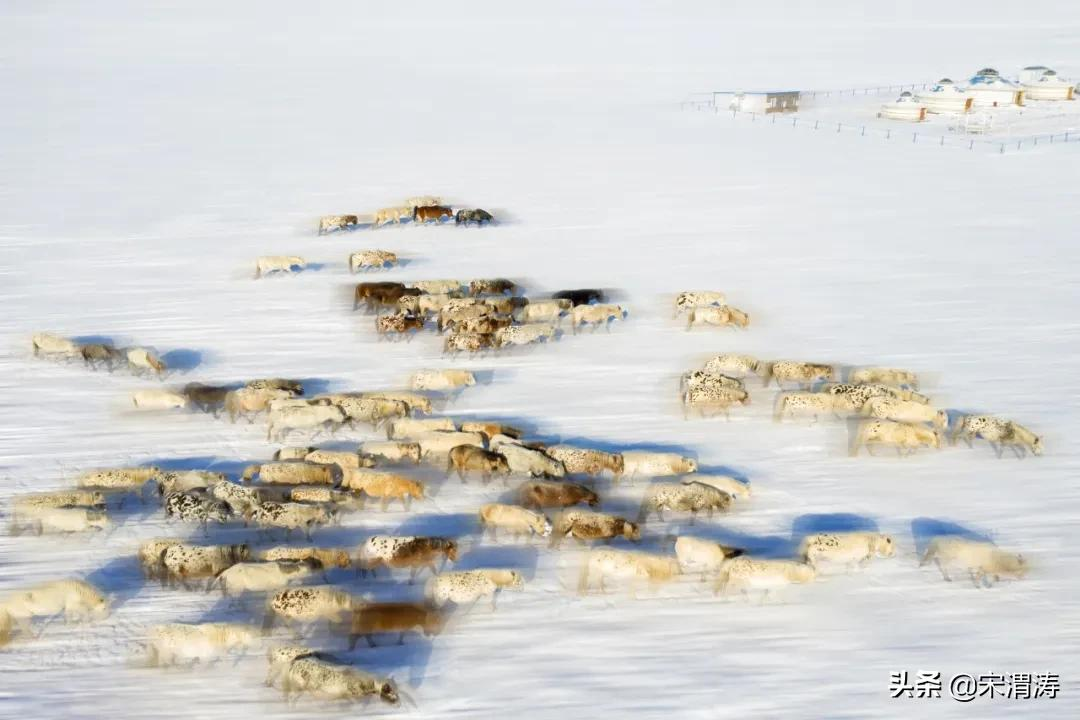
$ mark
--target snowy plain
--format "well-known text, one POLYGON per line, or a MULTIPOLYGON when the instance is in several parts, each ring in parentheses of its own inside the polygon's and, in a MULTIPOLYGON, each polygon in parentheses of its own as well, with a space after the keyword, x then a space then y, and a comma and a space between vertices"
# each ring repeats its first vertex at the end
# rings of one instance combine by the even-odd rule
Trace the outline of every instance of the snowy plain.
MULTIPOLYGON (((84 576, 113 592, 117 611, 103 624, 49 628, 0 651, 0 717, 137 718, 302 717, 365 713, 425 718, 566 717, 1076 717, 1080 687, 1080 492, 1077 488, 1080 382, 1078 144, 1001 156, 793 133, 677 110, 686 93, 717 87, 859 86, 937 77, 943 68, 1080 66, 1075 40, 1080 14, 1070 3, 909 3, 902 11, 847 1, 813 8, 777 3, 692 4, 318 3, 6 3, 0 10, 0 408, 0 490, 4 506, 15 493, 65 486, 79 469, 143 463, 236 469, 273 453, 263 427, 192 414, 133 415, 126 398, 152 381, 33 359, 28 338, 36 330, 155 346, 183 368, 166 385, 285 375, 340 390, 399 387, 417 367, 466 366, 489 378, 445 408, 450 415, 512 419, 541 439, 680 449, 753 481, 755 496, 718 520, 648 524, 646 547, 684 530, 784 557, 807 530, 845 525, 879 528, 895 537, 900 552, 857 573, 830 576, 763 606, 718 598, 689 577, 641 599, 574 595, 581 551, 479 540, 473 517, 505 490, 433 479, 433 498, 408 512, 366 512, 315 536, 320 545, 354 545, 377 530, 460 535, 463 567, 511 564, 527 573, 525 592, 504 594, 495 613, 477 609, 440 638, 351 654, 359 666, 391 674, 408 688, 418 708, 349 708, 304 700, 291 708, 263 684, 262 652, 214 667, 172 672, 139 667, 139 640, 154 623, 247 618, 212 595, 162 590, 139 579, 133 555, 140 539, 176 533, 154 508, 125 510, 123 526, 107 537, 0 537, 0 595, 57 576, 84 576), (940 407, 1013 417, 1044 435, 1044 457, 998 460, 986 445, 894 457, 848 457, 844 423, 772 423, 773 389, 750 388, 754 402, 731 419, 684 420, 676 402, 678 374, 725 350, 779 358, 909 367, 930 377, 926 390, 940 407), (347 253, 366 247, 393 249, 411 261, 384 279, 513 277, 531 294, 571 287, 611 287, 630 315, 608 333, 585 333, 533 351, 450 362, 432 333, 398 344, 377 342, 371 317, 351 313, 347 253), (889 672, 1059 672, 1063 687, 1057 700, 890 700, 889 672), (1032 575, 982 591, 917 566, 925 536, 941 530, 974 533, 1031 557, 1032 575), (439 193, 456 206, 488 208, 501 219, 488 229, 401 226, 316 237, 318 215, 376 209, 419 193, 439 193), (718 288, 754 319, 746 332, 685 329, 670 313, 674 292, 718 288), (253 281, 254 258, 263 254, 298 254, 323 267, 291 277, 253 281)), ((605 510, 634 513, 645 481, 601 487, 605 510)), ((376 597, 419 597, 399 579, 363 583, 335 578, 376 597)))

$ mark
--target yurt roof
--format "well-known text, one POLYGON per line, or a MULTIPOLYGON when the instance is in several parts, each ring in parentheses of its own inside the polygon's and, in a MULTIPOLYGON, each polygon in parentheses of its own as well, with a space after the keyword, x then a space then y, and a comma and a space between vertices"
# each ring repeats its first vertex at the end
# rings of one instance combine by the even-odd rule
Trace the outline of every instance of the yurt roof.
POLYGON ((964 94, 964 89, 956 86, 951 80, 945 79, 929 88, 928 92, 933 93, 964 94))
POLYGON ((1047 70, 1046 66, 1038 65, 1034 65, 1032 66, 1028 66, 1022 69, 1026 71, 1047 70))
POLYGON ((1036 82, 1041 83, 1068 85, 1072 83, 1064 79, 1057 75, 1057 73, 1051 70, 1048 70, 1039 77, 1036 82))
POLYGON ((1007 80, 1001 77, 995 72, 988 74, 984 72, 980 72, 971 78, 969 82, 969 86, 983 88, 1008 89, 1014 88, 1014 84, 1007 80))
POLYGON ((996 69, 987 67, 980 70, 975 74, 978 76, 994 76, 996 77, 1000 75, 996 69))
POLYGON ((911 92, 905 91, 898 98, 895 102, 898 103, 916 103, 917 101, 911 92))

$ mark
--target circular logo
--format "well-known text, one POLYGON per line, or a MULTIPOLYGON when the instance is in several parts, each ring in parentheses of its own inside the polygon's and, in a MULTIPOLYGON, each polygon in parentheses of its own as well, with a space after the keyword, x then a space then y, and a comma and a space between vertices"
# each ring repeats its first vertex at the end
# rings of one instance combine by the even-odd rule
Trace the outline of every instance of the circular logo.
POLYGON ((962 673, 953 677, 950 682, 949 691, 954 700, 961 702, 970 702, 976 697, 978 689, 978 682, 973 676, 962 673))

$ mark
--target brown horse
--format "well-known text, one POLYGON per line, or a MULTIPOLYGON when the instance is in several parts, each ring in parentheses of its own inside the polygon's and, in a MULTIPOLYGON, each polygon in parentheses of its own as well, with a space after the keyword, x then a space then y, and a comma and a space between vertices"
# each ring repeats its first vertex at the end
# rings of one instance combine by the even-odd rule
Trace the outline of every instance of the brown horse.
POLYGON ((452 218, 454 215, 451 208, 444 206, 433 205, 435 206, 424 206, 414 208, 413 215, 413 222, 424 223, 430 220, 434 220, 439 223, 445 218, 452 218))
POLYGON ((404 296, 417 296, 422 294, 419 289, 406 287, 400 282, 364 282, 356 285, 354 292, 354 311, 363 301, 366 305, 368 310, 372 310, 379 306, 391 306, 396 305, 399 299, 404 296))

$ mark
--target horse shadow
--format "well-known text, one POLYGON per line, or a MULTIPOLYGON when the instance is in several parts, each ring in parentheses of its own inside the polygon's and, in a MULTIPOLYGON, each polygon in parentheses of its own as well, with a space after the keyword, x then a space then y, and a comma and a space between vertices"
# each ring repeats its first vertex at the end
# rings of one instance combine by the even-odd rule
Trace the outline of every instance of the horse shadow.
POLYGON ((792 521, 792 540, 800 540, 809 534, 836 532, 879 532, 878 523, 869 517, 851 513, 821 513, 817 514, 806 514, 798 516, 792 521))
MULTIPOLYGON (((487 370, 471 370, 477 386, 488 386, 493 384, 497 372, 493 369, 487 370)), ((506 371, 500 370, 501 373, 506 371)))
MULTIPOLYGON (((704 475, 723 475, 728 476, 744 484, 749 485, 751 481, 747 473, 743 470, 726 465, 699 465, 698 469, 698 473, 704 475)), ((692 481, 694 477, 694 473, 683 476, 683 480, 692 481)))
POLYGON ((971 540, 982 542, 993 542, 989 536, 948 520, 934 518, 920 517, 911 521, 911 531, 917 554, 921 557, 925 555, 928 544, 935 536, 956 536, 971 540))
POLYGON ((92 571, 84 579, 96 587, 108 596, 110 600, 110 606, 113 611, 121 607, 141 592, 146 583, 146 579, 142 571, 137 557, 133 554, 111 559, 104 565, 92 571))
POLYGON ((333 381, 325 378, 302 378, 298 380, 304 390, 304 396, 316 395, 328 392, 333 381))
POLYGON ((370 533, 368 528, 362 528, 358 526, 332 525, 324 525, 313 529, 311 542, 307 542, 302 533, 294 531, 286 541, 281 534, 274 535, 268 538, 265 544, 329 547, 353 549, 370 533))
POLYGON ((473 513, 461 513, 437 514, 431 513, 410 516, 394 529, 394 534, 405 536, 409 535, 443 537, 453 539, 476 535, 480 530, 478 516, 473 513))
MULTIPOLYGON (((187 541, 197 544, 214 545, 246 545, 250 548, 259 544, 264 537, 256 528, 244 525, 243 518, 234 518, 225 523, 208 523, 205 533, 198 524, 176 522, 177 526, 186 526, 190 528, 189 536, 187 541)), ((265 536, 269 541, 275 543, 282 538, 280 534, 265 536)), ((294 538, 302 538, 302 533, 294 532, 294 538)))
POLYGON ((405 677, 410 688, 420 688, 424 683, 433 650, 433 640, 412 634, 406 634, 404 644, 398 644, 394 638, 389 642, 384 638, 377 639, 378 645, 370 648, 362 638, 357 644, 355 649, 341 655, 378 674, 388 677, 396 682, 400 681, 399 672, 403 670, 407 673, 405 677))
POLYGON ((114 524, 117 531, 129 522, 138 523, 149 519, 161 512, 161 497, 156 488, 148 485, 139 492, 133 492, 110 494, 106 494, 106 504, 108 517, 114 524))
POLYGON ((798 541, 791 536, 769 535, 765 536, 748 534, 717 523, 699 522, 693 525, 683 522, 669 524, 673 531, 670 537, 686 535, 712 541, 731 547, 742 549, 745 554, 757 557, 777 559, 790 559, 796 555, 798 548, 798 541))
POLYGON ((249 595, 230 598, 221 593, 219 588, 212 588, 208 590, 196 590, 211 595, 217 594, 215 603, 200 614, 195 622, 202 623, 214 623, 225 622, 247 624, 256 624, 254 615, 261 619, 261 612, 265 610, 264 593, 250 593, 249 595))
MULTIPOLYGON (((436 465, 426 464, 415 465, 409 462, 383 462, 378 465, 385 470, 393 468, 412 479, 421 482, 425 489, 425 501, 438 500, 447 484, 453 483, 460 484, 456 476, 452 477, 436 465)), ((378 499, 371 498, 366 501, 374 506, 379 504, 378 499)))
POLYGON ((201 351, 190 349, 176 349, 167 352, 160 356, 161 361, 164 363, 169 372, 174 372, 187 373, 201 366, 204 361, 204 356, 201 351))
MULTIPOLYGON (((636 523, 641 507, 641 500, 623 496, 612 496, 598 491, 601 501, 598 511, 619 516, 636 523)), ((553 508, 548 510, 552 515, 556 515, 563 510, 553 508)), ((574 508, 566 508, 570 511, 574 508)))
POLYGON ((499 545, 474 545, 465 553, 459 556, 459 560, 455 565, 455 570, 469 570, 485 568, 506 568, 520 571, 527 582, 535 576, 539 555, 539 547, 522 544, 501 544, 499 545))
POLYGON ((82 336, 76 336, 69 339, 78 345, 99 344, 119 348, 114 337, 101 335, 86 335, 82 336))

